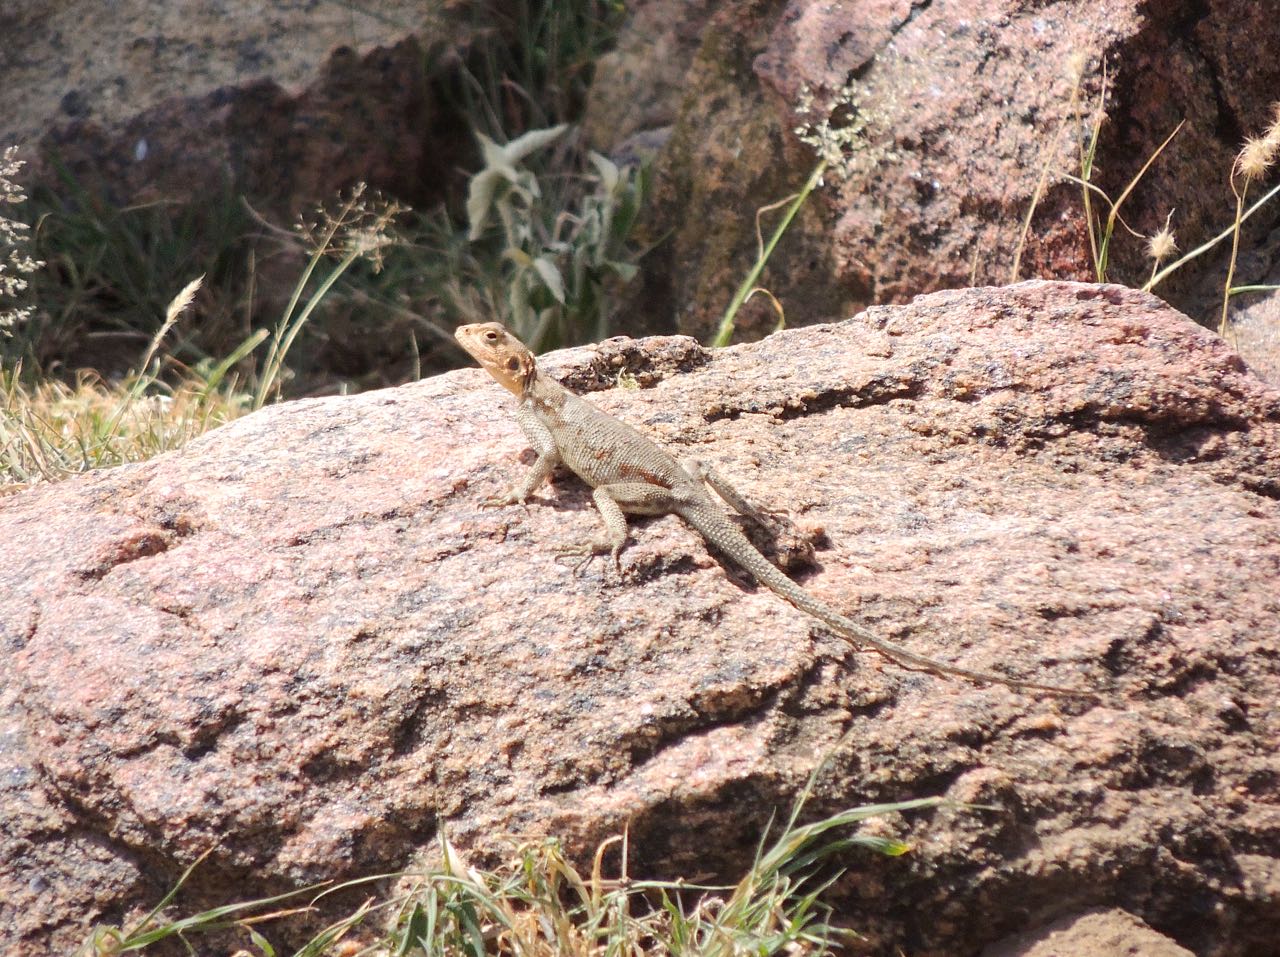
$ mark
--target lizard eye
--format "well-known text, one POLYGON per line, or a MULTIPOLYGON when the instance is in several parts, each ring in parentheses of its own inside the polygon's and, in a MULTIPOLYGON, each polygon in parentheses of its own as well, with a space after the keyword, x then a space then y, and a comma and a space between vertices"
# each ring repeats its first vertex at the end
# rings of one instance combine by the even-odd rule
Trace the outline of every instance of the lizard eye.
POLYGON ((497 340, 498 336, 496 332, 491 330, 485 333, 486 340, 492 342, 497 340))
POLYGON ((519 367, 519 360, 515 357, 510 357, 505 364, 508 370, 513 371, 517 371, 519 367))

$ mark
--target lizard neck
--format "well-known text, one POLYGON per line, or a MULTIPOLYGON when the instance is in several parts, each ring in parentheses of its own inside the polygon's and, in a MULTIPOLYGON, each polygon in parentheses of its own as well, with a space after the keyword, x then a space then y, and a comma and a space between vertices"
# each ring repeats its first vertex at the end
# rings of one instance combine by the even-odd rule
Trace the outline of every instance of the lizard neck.
POLYGON ((533 397, 539 383, 545 380, 537 366, 532 355, 527 353, 522 357, 523 361, 519 370, 513 378, 515 388, 511 390, 522 400, 529 400, 533 397))

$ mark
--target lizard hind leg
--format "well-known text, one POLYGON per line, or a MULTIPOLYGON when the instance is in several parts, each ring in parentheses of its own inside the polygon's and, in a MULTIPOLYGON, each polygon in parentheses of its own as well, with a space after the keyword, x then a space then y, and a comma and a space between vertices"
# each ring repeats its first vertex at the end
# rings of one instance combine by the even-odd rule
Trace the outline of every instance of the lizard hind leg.
POLYGON ((681 461, 681 466, 696 482, 708 485, 724 503, 747 520, 746 534, 754 546, 788 571, 813 567, 815 563, 815 551, 812 538, 796 526, 787 512, 759 507, 751 503, 722 475, 699 459, 689 458, 681 461))
POLYGON ((688 458, 681 461, 682 468, 697 482, 709 485, 723 501, 739 514, 761 524, 767 524, 766 517, 770 514, 752 505, 721 475, 713 469, 705 462, 696 458, 688 458))
POLYGON ((556 552, 562 556, 585 556, 586 561, 596 554, 608 553, 617 571, 621 574, 620 553, 626 542, 628 525, 625 513, 657 515, 671 512, 672 495, 665 487, 643 482, 627 482, 597 486, 593 492, 593 499, 604 526, 603 534, 588 540, 559 547, 556 552))

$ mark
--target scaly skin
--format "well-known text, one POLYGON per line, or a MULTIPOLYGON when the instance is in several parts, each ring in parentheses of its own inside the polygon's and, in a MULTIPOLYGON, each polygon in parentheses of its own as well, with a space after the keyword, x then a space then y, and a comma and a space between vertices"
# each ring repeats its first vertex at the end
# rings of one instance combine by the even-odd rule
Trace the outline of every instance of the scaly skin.
POLYGON ((704 483, 709 483, 726 500, 743 511, 745 503, 719 477, 695 462, 684 466, 648 437, 573 394, 539 371, 534 357, 524 345, 497 322, 460 326, 454 334, 461 345, 498 383, 518 397, 516 419, 539 457, 519 485, 506 495, 489 501, 495 505, 523 503, 562 462, 594 489, 593 498, 605 525, 604 537, 558 549, 563 554, 609 553, 616 565, 627 536, 626 514, 657 515, 675 513, 700 533, 705 540, 790 604, 818 619, 853 645, 868 646, 904 668, 1064 696, 1095 697, 1091 692, 1037 683, 959 667, 916 653, 880 638, 820 601, 785 576, 757 550, 710 495, 704 483))

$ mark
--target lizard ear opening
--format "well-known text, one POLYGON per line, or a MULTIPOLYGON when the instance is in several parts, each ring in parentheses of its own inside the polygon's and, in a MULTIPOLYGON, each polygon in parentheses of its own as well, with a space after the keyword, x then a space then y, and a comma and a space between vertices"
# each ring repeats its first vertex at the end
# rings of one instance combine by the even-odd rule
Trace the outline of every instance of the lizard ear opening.
POLYGON ((515 372, 519 371, 521 364, 518 358, 513 356, 508 358, 505 364, 508 370, 515 372))

